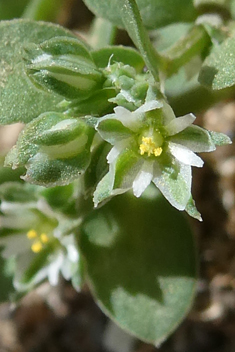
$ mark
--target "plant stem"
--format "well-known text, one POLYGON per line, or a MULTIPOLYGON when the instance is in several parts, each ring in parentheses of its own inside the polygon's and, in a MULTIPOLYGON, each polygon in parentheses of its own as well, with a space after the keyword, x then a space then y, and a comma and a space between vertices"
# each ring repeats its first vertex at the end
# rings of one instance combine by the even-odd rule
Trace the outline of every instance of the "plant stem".
POLYGON ((183 66, 188 62, 196 55, 201 53, 205 48, 209 46, 210 42, 209 36, 203 26, 194 26, 188 33, 187 35, 178 41, 169 49, 162 53, 162 55, 165 59, 165 64, 164 71, 167 77, 169 77, 173 74, 177 72, 179 68, 183 66))
POLYGON ((143 57, 145 61, 147 67, 152 74, 157 83, 159 80, 159 75, 158 68, 161 68, 162 64, 162 60, 160 55, 158 53, 153 47, 149 37, 147 31, 144 26, 135 0, 120 0, 120 9, 124 26, 133 42, 139 50, 143 57))
POLYGON ((48 21, 54 21, 62 4, 64 0, 31 0, 27 6, 21 17, 27 19, 35 20, 37 21, 41 20, 48 21))
POLYGON ((106 46, 111 45, 114 43, 116 32, 116 27, 110 22, 104 19, 96 17, 93 22, 92 25, 89 35, 88 40, 93 49, 99 49, 106 46))

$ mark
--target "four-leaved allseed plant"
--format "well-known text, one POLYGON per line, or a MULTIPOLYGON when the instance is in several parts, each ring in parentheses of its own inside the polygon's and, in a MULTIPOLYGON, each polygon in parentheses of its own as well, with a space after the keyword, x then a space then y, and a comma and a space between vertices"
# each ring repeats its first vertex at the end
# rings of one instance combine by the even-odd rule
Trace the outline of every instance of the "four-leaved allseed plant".
POLYGON ((226 135, 208 131, 192 124, 196 118, 192 113, 176 118, 172 109, 164 100, 151 100, 132 112, 121 106, 114 108, 114 113, 100 118, 96 126, 99 136, 114 146, 106 157, 109 164, 109 171, 99 183, 94 194, 94 202, 96 206, 102 201, 111 196, 123 193, 131 189, 136 197, 140 197, 152 181, 170 203, 179 210, 185 210, 192 216, 201 221, 201 216, 194 205, 191 193, 191 166, 203 167, 203 160, 194 153, 197 152, 209 152, 215 150, 216 146, 230 143, 230 139, 226 135))
MULTIPOLYGON (((207 53, 212 52, 212 56, 201 71, 200 79, 219 84, 219 89, 235 84, 232 73, 224 82, 219 75, 234 71, 234 64, 228 70, 226 64, 234 53, 233 33, 230 28, 211 28, 212 24, 203 25, 203 15, 198 26, 193 0, 189 3, 185 13, 185 0, 178 0, 175 6, 166 1, 148 0, 149 11, 143 11, 143 0, 130 0, 108 1, 84 0, 99 16, 105 16, 116 25, 124 26, 137 49, 97 42, 96 30, 88 34, 88 43, 62 27, 44 22, 25 20, 4 21, 0 23, 1 72, 0 77, 0 123, 5 124, 20 122, 25 124, 15 145, 5 157, 5 169, 0 166, 0 244, 3 248, 0 263, 13 259, 12 281, 15 291, 26 292, 47 279, 53 285, 58 283, 61 277, 70 281, 76 290, 81 289, 86 278, 101 308, 123 328, 143 340, 156 344, 161 343, 183 319, 191 306, 196 286, 197 262, 192 231, 182 211, 201 221, 201 216, 196 207, 191 193, 192 177, 191 166, 202 167, 204 162, 196 153, 214 151, 217 145, 231 144, 230 138, 221 133, 208 131, 193 124, 196 117, 189 111, 196 111, 194 99, 182 105, 182 117, 175 117, 176 106, 169 91, 172 76, 177 80, 176 99, 180 103, 199 87, 195 78, 207 53), (230 50, 224 60, 214 59, 214 54, 221 56, 219 43, 227 34, 231 37, 225 47, 230 50), (182 15, 187 13, 186 20, 192 22, 189 26, 182 23, 182 15), (155 41, 161 41, 159 47, 162 52, 155 51, 155 41), (152 42, 146 28, 154 29, 152 42), (142 22, 138 6, 143 14, 142 22), (212 46, 217 45, 215 54, 212 46)), ((112 37, 113 25, 106 21, 102 22, 101 38, 112 37)), ((0 274, 0 302, 3 287, 0 274)), ((217 11, 224 6, 220 4, 213 9, 217 11)), ((230 10, 226 2, 226 13, 230 10)))

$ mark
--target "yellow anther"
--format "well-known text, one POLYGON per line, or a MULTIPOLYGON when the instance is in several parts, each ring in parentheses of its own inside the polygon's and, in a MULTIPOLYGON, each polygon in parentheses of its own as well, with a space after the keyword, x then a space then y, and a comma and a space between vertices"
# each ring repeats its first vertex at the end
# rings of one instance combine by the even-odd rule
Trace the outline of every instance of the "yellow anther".
POLYGON ((37 238, 37 232, 36 231, 32 229, 33 230, 28 231, 26 235, 27 235, 28 239, 32 239, 37 238))
POLYGON ((40 241, 36 241, 36 243, 35 241, 31 247, 32 251, 35 253, 39 253, 42 249, 43 247, 41 242, 40 241))
POLYGON ((41 242, 44 243, 44 244, 49 242, 49 237, 44 233, 43 232, 40 236, 41 242))
POLYGON ((157 146, 156 145, 154 142, 152 137, 142 137, 142 142, 139 147, 140 151, 140 154, 143 155, 146 153, 150 156, 152 155, 156 156, 156 157, 161 155, 162 151, 162 148, 157 146))

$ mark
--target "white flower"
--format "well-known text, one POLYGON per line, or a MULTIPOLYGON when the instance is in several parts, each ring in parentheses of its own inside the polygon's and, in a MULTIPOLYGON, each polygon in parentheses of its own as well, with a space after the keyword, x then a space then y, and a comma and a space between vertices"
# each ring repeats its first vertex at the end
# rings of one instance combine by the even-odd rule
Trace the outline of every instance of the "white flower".
POLYGON ((221 134, 216 134, 194 125, 195 116, 191 114, 176 118, 172 109, 165 101, 149 101, 133 112, 119 106, 114 109, 114 113, 105 116, 99 120, 96 128, 102 138, 113 145, 107 157, 109 165, 109 171, 99 183, 94 194, 95 207, 100 202, 113 195, 123 193, 132 188, 135 196, 139 197, 152 181, 172 205, 180 210, 186 210, 192 216, 202 220, 194 205, 191 195, 191 166, 203 167, 203 160, 194 153, 197 152, 208 152, 214 150, 216 144, 226 144, 230 142, 229 138, 221 134))
POLYGON ((44 200, 40 199, 39 201, 26 203, 10 202, 3 200, 0 206, 1 213, 4 214, 0 218, 0 246, 4 247, 2 254, 3 258, 15 257, 15 272, 13 284, 18 291, 25 291, 33 287, 47 278, 51 285, 57 285, 61 274, 66 280, 70 280, 78 273, 79 263, 79 258, 78 249, 73 231, 79 224, 82 220, 66 220, 52 210, 44 200))

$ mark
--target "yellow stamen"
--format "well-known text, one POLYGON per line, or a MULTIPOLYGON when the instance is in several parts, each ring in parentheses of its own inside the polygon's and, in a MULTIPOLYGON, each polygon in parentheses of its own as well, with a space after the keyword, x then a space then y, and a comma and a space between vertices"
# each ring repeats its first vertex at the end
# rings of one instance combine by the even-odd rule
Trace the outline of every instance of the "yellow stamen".
POLYGON ((49 242, 49 240, 48 236, 44 233, 43 232, 40 236, 41 242, 44 243, 44 244, 49 242))
POLYGON ((27 235, 28 239, 32 239, 37 238, 37 232, 36 231, 32 229, 33 230, 28 231, 26 235, 27 235))
POLYGON ((42 249, 43 247, 41 242, 40 241, 36 241, 36 243, 35 241, 31 247, 32 251, 35 253, 39 253, 42 249))
POLYGON ((155 143, 154 142, 152 137, 142 137, 142 142, 139 147, 141 156, 142 155, 144 155, 144 153, 147 153, 149 157, 150 156, 153 155, 157 157, 158 156, 160 156, 162 152, 162 148, 161 147, 157 147, 155 143))

